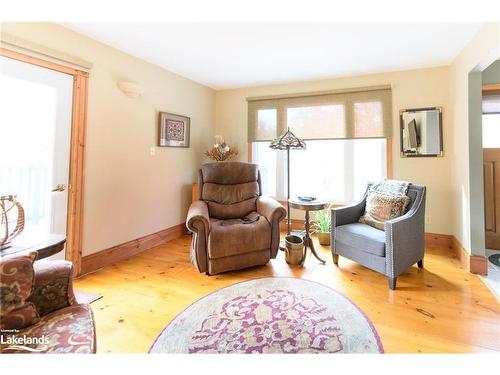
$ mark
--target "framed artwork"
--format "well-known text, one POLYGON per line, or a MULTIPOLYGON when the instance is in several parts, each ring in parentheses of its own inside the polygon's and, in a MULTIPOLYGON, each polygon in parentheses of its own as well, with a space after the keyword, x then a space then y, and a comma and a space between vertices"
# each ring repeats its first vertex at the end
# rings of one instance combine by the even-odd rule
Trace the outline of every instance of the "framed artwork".
POLYGON ((190 141, 190 118, 185 116, 178 115, 164 112, 159 112, 159 139, 158 146, 163 147, 181 147, 188 148, 190 141))

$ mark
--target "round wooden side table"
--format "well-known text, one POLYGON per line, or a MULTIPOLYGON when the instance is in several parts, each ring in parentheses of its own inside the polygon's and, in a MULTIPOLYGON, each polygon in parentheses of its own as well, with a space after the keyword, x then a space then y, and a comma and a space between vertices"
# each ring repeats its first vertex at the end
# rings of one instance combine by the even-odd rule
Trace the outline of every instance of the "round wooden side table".
POLYGON ((293 208, 305 211, 305 226, 304 247, 305 245, 304 254, 304 263, 307 253, 308 246, 313 254, 318 260, 324 264, 327 262, 319 257, 314 247, 312 239, 310 235, 310 218, 309 211, 319 211, 325 209, 330 204, 325 201, 316 200, 309 202, 296 199, 289 199, 290 207, 293 208))
POLYGON ((14 239, 11 247, 0 250, 0 256, 3 256, 17 254, 22 254, 30 252, 36 252, 37 256, 36 261, 53 255, 63 250, 65 246, 66 238, 64 235, 56 234, 48 234, 40 238, 31 239, 23 234, 18 238, 14 239))

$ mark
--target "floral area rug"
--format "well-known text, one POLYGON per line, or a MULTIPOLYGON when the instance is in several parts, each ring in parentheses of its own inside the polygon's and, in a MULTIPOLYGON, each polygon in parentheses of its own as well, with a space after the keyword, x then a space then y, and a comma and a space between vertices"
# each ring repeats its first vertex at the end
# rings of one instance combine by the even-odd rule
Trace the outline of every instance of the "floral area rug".
POLYGON ((322 284, 302 279, 278 278, 257 279, 235 284, 216 291, 198 300, 173 319, 159 335, 150 349, 150 353, 342 353, 383 353, 383 348, 376 330, 361 310, 343 295, 322 284))

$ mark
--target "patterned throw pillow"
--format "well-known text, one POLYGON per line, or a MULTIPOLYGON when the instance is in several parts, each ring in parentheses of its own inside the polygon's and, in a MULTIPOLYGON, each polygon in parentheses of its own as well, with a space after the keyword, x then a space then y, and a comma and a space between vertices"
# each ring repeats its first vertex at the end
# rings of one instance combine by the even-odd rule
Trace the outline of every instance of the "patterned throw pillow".
POLYGON ((37 254, 33 252, 26 255, 7 257, 3 258, 0 262, 0 329, 20 329, 33 324, 39 320, 39 316, 33 303, 27 301, 33 291, 34 275, 33 263, 37 254))
POLYGON ((382 194, 372 190, 370 190, 367 195, 366 201, 365 214, 358 220, 360 222, 381 230, 385 230, 385 222, 398 217, 404 214, 411 199, 407 196, 405 196, 382 194))

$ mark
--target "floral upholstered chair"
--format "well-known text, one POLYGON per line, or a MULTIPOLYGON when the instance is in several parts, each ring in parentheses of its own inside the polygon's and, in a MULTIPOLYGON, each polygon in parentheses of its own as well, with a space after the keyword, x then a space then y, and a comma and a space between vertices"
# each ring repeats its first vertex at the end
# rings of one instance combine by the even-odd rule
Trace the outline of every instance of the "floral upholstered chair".
POLYGON ((1 304, 0 317, 1 353, 96 353, 94 318, 89 305, 79 304, 75 301, 72 286, 72 263, 67 261, 41 261, 34 263, 36 253, 0 258, 0 299, 1 304))

